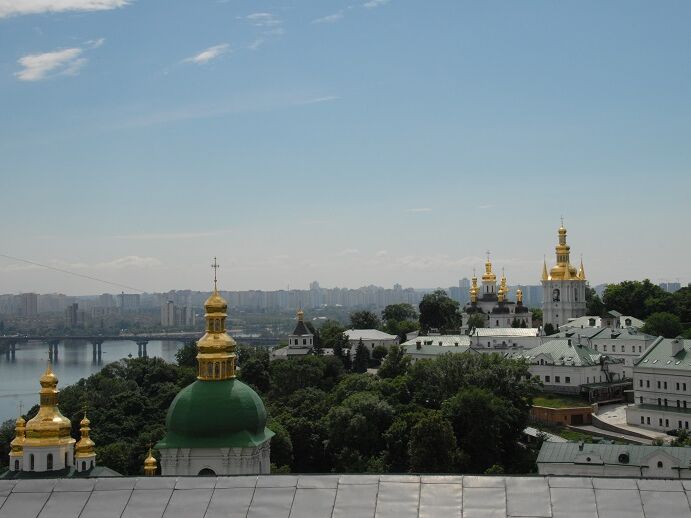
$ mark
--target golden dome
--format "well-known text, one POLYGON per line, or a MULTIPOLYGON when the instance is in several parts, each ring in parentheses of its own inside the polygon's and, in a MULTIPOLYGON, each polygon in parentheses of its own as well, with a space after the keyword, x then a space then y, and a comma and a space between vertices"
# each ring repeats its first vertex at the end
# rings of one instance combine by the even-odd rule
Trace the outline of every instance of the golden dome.
POLYGON ((519 287, 516 291, 516 297, 517 303, 521 304, 523 299, 523 294, 521 289, 519 287))
POLYGON ((210 297, 205 301, 204 305, 206 313, 227 313, 227 303, 224 298, 220 295, 215 288, 210 297))
POLYGON ((157 468, 157 462, 155 458, 152 453, 152 449, 150 447, 149 450, 148 455, 145 459, 144 464, 144 471, 145 475, 150 476, 155 475, 157 468))
MULTIPOLYGON (((576 279, 578 275, 576 268, 570 265, 570 248, 566 241, 567 230, 564 228, 563 223, 558 230, 558 243, 555 249, 557 263, 550 271, 549 280, 569 280, 576 279)), ((544 277, 544 271, 543 274, 543 281, 544 277)))
POLYGON ((94 452, 95 443, 89 438, 90 428, 90 423, 85 413, 84 417, 80 422, 80 429, 81 437, 75 446, 75 457, 78 458, 95 456, 95 450, 94 452))
POLYGON ((492 283, 496 282, 496 275, 493 273, 492 268, 492 264, 488 254, 487 261, 485 264, 485 272, 482 277, 482 281, 485 283, 489 282, 492 283))
POLYGON ((304 319, 304 311, 301 309, 300 308, 297 312, 297 317, 298 321, 303 321, 304 319))
POLYGON ((26 422, 22 416, 19 416, 16 421, 15 432, 15 438, 10 442, 11 449, 10 456, 21 456, 23 453, 23 447, 25 443, 25 438, 26 422))
POLYGON ((71 425, 70 421, 62 415, 58 407, 58 391, 57 387, 58 380, 49 363, 47 369, 40 379, 41 388, 40 393, 40 407, 37 415, 26 424, 26 445, 37 446, 43 446, 75 443, 75 441, 70 435, 71 425))

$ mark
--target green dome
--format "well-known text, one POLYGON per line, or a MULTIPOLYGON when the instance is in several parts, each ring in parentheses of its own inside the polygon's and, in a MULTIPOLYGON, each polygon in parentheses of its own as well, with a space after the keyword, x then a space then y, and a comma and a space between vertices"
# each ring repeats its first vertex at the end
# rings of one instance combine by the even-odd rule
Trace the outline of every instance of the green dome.
POLYGON ((267 414, 261 398, 247 385, 235 379, 227 380, 198 380, 181 390, 171 404, 166 417, 166 436, 156 445, 156 449, 175 448, 208 448, 255 447, 269 440, 275 434, 266 427, 267 414))

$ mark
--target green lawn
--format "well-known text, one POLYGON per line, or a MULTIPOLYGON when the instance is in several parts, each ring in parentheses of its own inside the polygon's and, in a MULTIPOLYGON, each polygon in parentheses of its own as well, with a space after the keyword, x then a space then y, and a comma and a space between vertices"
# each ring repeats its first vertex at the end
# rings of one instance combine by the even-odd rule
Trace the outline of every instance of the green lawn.
POLYGON ((561 408, 574 407, 589 406, 590 404, 585 400, 577 397, 562 395, 544 394, 533 399, 533 406, 540 406, 552 408, 561 408))

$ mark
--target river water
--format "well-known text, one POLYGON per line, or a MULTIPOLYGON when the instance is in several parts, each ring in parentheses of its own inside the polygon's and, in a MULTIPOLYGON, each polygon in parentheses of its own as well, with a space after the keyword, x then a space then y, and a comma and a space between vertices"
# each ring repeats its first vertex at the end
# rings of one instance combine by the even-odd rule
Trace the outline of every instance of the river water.
MULTIPOLYGON (((48 345, 40 342, 18 343, 14 360, 9 359, 4 355, 0 355, 0 422, 9 419, 16 419, 19 409, 19 403, 23 404, 23 413, 38 403, 40 386, 39 379, 45 370, 48 362, 48 345)), ((102 363, 94 363, 91 344, 86 342, 80 343, 60 343, 57 361, 53 361, 53 369, 59 380, 58 389, 63 388, 101 370, 107 363, 130 357, 138 357, 138 348, 136 343, 128 341, 116 341, 102 343, 102 363)), ((175 353, 183 344, 179 342, 163 341, 150 341, 147 346, 148 357, 159 357, 169 362, 175 362, 175 353)))

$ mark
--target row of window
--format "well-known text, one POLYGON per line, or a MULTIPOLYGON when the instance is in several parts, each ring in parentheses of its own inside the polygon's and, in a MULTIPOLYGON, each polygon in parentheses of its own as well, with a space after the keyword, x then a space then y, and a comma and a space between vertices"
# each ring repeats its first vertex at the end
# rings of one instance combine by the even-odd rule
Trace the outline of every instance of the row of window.
MULTIPOLYGON (((302 338, 302 345, 307 345, 307 340, 306 338, 302 338)), ((296 338, 294 340, 294 345, 299 345, 299 340, 300 339, 296 338)), ((310 339, 310 344, 311 346, 312 339, 310 339)), ((290 339, 289 341, 289 345, 291 345, 290 343, 290 339)))
MULTIPOLYGON (((645 424, 650 425, 651 423, 651 418, 647 417, 641 416, 640 421, 641 424, 645 424)), ((669 429, 670 425, 669 423, 669 419, 664 419, 664 427, 669 429)), ((689 422, 684 420, 683 424, 683 428, 689 430, 689 422)), ((663 419, 659 418, 658 426, 663 428, 663 419)), ((678 429, 682 429, 682 422, 680 419, 678 422, 678 429)))
MULTIPOLYGON (((684 401, 676 400, 676 408, 684 408, 684 409, 688 408, 687 405, 687 401, 684 401)), ((668 400, 665 398, 664 400, 661 398, 657 398, 657 405, 660 406, 668 407, 668 400), (664 401, 664 405, 663 404, 664 401)), ((643 396, 639 397, 639 403, 643 405, 644 401, 643 396)))
MULTIPOLYGON (((551 381, 551 376, 549 375, 545 375, 544 378, 544 382, 546 383, 550 383, 551 381)), ((564 379, 564 383, 566 384, 570 384, 571 382, 571 378, 567 375, 564 379)), ((561 377, 559 376, 554 376, 554 383, 561 383, 561 377)), ((539 380, 540 380, 540 376, 536 375, 535 377, 539 380)))
MULTIPOLYGON (((682 391, 686 392, 687 388, 687 384, 684 382, 676 382, 676 391, 682 391)), ((658 380, 657 383, 657 389, 663 390, 668 390, 668 385, 667 381, 662 382, 658 380)), ((644 383, 644 379, 639 379, 639 388, 643 388, 644 383)), ((645 388, 650 388, 650 380, 645 380, 645 388)))
MULTIPOLYGON (((46 460, 47 470, 53 470, 53 454, 48 454, 46 460)), ((35 466, 35 461, 34 454, 30 454, 29 459, 30 463, 29 470, 34 472, 35 466)), ((19 461, 17 458, 14 465, 15 471, 19 471, 20 467, 19 461)), ((68 466, 68 455, 69 454, 65 453, 65 466, 68 466)), ((86 470, 86 462, 82 460, 82 471, 86 470)), ((94 467, 93 459, 90 463, 90 468, 94 467)))
MULTIPOLYGON (((605 343, 602 347, 602 352, 607 352, 608 350, 607 346, 605 343)), ((626 352, 625 347, 626 346, 622 345, 620 347, 620 352, 624 353, 626 352)), ((636 353, 636 346, 632 345, 631 348, 631 353, 636 353)), ((615 353, 617 352, 616 347, 616 345, 612 345, 612 347, 611 352, 615 353)), ((642 346, 638 345, 638 353, 642 353, 642 346)), ((595 344, 594 347, 595 350, 598 350, 598 345, 595 344)))

